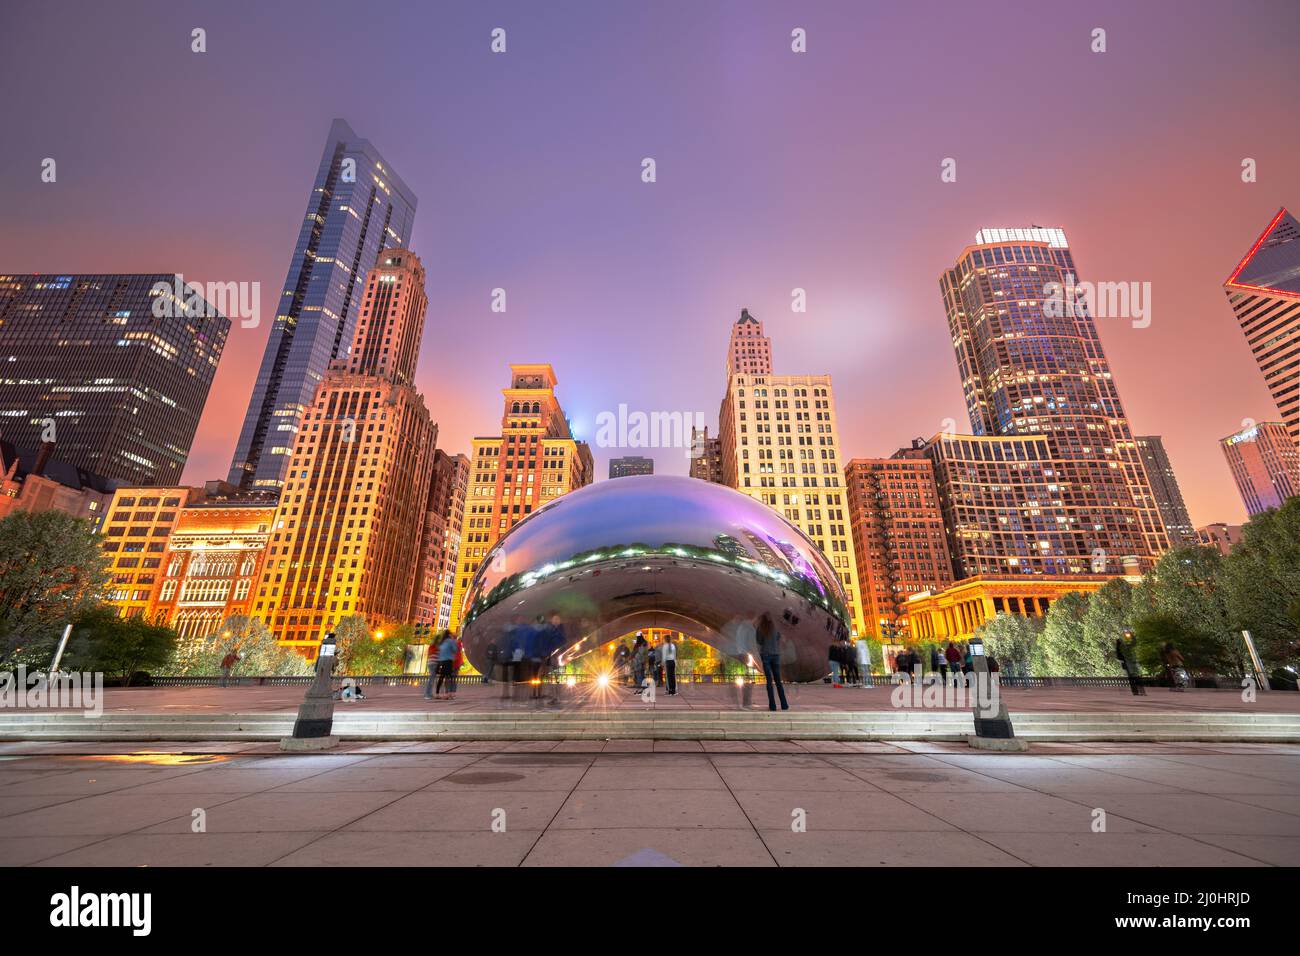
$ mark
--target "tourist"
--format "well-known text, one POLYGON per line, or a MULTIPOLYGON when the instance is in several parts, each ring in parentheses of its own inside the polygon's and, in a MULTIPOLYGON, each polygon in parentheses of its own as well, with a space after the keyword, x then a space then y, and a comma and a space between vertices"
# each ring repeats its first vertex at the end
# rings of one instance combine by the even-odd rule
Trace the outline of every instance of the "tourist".
POLYGON ((486 662, 486 668, 483 674, 483 680, 484 684, 490 684, 498 661, 500 657, 500 650, 495 641, 489 644, 485 652, 486 662))
POLYGON ((220 664, 222 675, 220 681, 220 687, 226 687, 233 668, 241 657, 233 650, 225 655, 220 664))
POLYGON ((450 632, 445 630, 440 637, 437 656, 438 668, 434 699, 443 700, 455 700, 455 660, 459 649, 457 640, 450 632), (444 695, 442 691, 445 683, 448 692, 444 695))
POLYGON ((423 698, 427 700, 433 700, 435 680, 438 669, 438 636, 428 646, 426 661, 426 667, 428 676, 424 686, 423 698))
POLYGON ((841 650, 838 642, 833 642, 829 645, 828 652, 828 658, 830 669, 832 687, 838 688, 842 686, 841 681, 841 650))
POLYGON ((856 643, 856 655, 859 674, 859 682, 858 687, 866 687, 869 679, 871 664, 870 647, 866 638, 861 638, 856 643))
POLYGON ((676 695, 676 676, 677 646, 675 642, 673 633, 669 631, 661 647, 661 655, 665 672, 665 677, 667 689, 667 694, 671 696, 676 695))
POLYGON ((939 673, 942 681, 944 679, 943 673, 946 669, 946 662, 939 650, 938 645, 931 645, 929 654, 930 662, 930 669, 932 673, 939 673))
POLYGON ((1145 688, 1142 684, 1136 661, 1125 654, 1125 640, 1132 640, 1131 632, 1125 632, 1124 636, 1116 639, 1115 646, 1115 654, 1117 659, 1128 678, 1131 692, 1134 696, 1146 696, 1145 688))
POLYGON ((633 687, 634 693, 640 693, 646 674, 648 659, 648 645, 642 632, 637 631, 631 653, 631 660, 633 675, 633 687))
POLYGON ((960 673, 961 655, 954 642, 950 641, 944 652, 944 656, 948 665, 948 669, 953 676, 954 687, 958 680, 958 676, 960 673))
POLYGON ((856 656, 853 647, 849 641, 847 634, 841 633, 839 642, 841 661, 846 686, 855 686, 860 679, 858 671, 856 656))
POLYGON ((780 672, 780 633, 769 613, 765 611, 756 622, 755 633, 765 678, 770 711, 776 711, 776 699, 774 695, 774 687, 780 698, 781 710, 789 710, 780 672))
POLYGON ((1167 641, 1162 648, 1161 655, 1166 677, 1172 690, 1182 691, 1190 681, 1184 669, 1184 658, 1171 642, 1167 641))

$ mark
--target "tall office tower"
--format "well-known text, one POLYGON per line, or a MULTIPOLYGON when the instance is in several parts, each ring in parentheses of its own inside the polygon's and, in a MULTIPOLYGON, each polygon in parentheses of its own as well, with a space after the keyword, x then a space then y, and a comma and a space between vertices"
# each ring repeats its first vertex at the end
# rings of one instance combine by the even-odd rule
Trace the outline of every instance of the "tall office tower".
MULTIPOLYGON (((1148 568, 1168 547, 1167 535, 1087 303, 1064 291, 1077 287, 1077 271, 1063 230, 1035 227, 1024 229, 982 229, 940 281, 972 429, 978 437, 1044 437, 1053 473, 1049 493, 1066 505, 1054 558, 1069 559, 1104 551, 1109 573, 1117 573, 1127 557, 1148 568)), ((1025 512, 1031 505, 1008 500, 1008 510, 1025 512)), ((950 536, 964 530, 949 528, 950 536)))
POLYGON ((296 246, 234 454, 228 481, 246 487, 280 489, 301 420, 331 362, 345 355, 353 339, 362 283, 383 250, 408 243, 418 200, 368 141, 358 138, 345 121, 337 118, 331 125, 296 246))
POLYGON ((183 286, 177 299, 178 276, 171 274, 0 275, 0 439, 11 443, 24 461, 33 461, 42 442, 55 441, 59 460, 96 476, 136 485, 170 485, 180 480, 231 322, 191 287, 183 286))
POLYGON ((395 247, 385 251, 364 282, 361 307, 350 352, 331 364, 297 432, 257 593, 254 615, 265 620, 281 641, 311 648, 342 618, 362 613, 371 624, 412 619, 418 593, 422 538, 437 430, 413 382, 427 304, 424 267, 412 252, 395 247))
POLYGON ((729 359, 728 369, 730 374, 767 375, 772 373, 771 343, 769 337, 764 334, 762 323, 750 315, 747 308, 742 310, 740 317, 732 327, 728 351, 729 359))
POLYGON ((1210 524, 1197 529, 1198 543, 1203 546, 1216 548, 1224 557, 1230 554, 1232 550, 1242 539, 1242 530, 1240 525, 1231 525, 1221 522, 1210 524))
POLYGON ((458 629, 465 594, 482 561, 499 538, 534 511, 562 495, 591 483, 594 478, 594 461, 588 444, 573 438, 570 426, 555 395, 556 377, 550 364, 511 364, 510 385, 503 389, 502 435, 474 438, 469 484, 465 506, 460 557, 452 603, 450 628, 458 629))
POLYGON ((1136 436, 1135 440, 1171 546, 1178 547, 1198 544, 1196 529, 1192 523, 1170 461, 1160 436, 1136 436))
POLYGON ((707 425, 702 431, 692 426, 692 455, 690 465, 690 477, 722 484, 722 466, 721 439, 715 436, 710 438, 707 425))
POLYGON ((1275 216, 1224 284, 1224 290, 1289 433, 1293 446, 1300 446, 1300 223, 1283 208, 1275 216))
POLYGON ((1220 444, 1248 513, 1252 517, 1271 508, 1278 508, 1290 497, 1300 494, 1300 450, 1291 439, 1286 425, 1280 422, 1263 422, 1220 440, 1220 444))
POLYGON ((654 459, 638 456, 626 456, 618 458, 611 459, 609 463, 609 479, 635 475, 654 475, 654 459))
POLYGON ((952 566, 931 460, 908 449, 888 459, 853 459, 845 466, 845 483, 864 615, 868 625, 883 638, 911 637, 906 603, 911 595, 942 590, 953 584, 952 566))
POLYGON ((114 585, 111 601, 123 616, 140 616, 175 629, 182 638, 197 639, 214 634, 229 616, 249 613, 253 588, 260 574, 277 505, 274 494, 245 492, 219 480, 198 488, 167 489, 161 499, 154 488, 119 488, 109 506, 102 546, 110 562, 114 585))
MULTIPOLYGON (((732 330, 727 386, 721 405, 719 432, 723 483, 762 501, 800 528, 822 551, 842 578, 856 634, 866 634, 844 486, 841 481, 838 431, 831 379, 829 375, 792 375, 752 374, 734 371, 737 339, 751 333, 737 331, 754 325, 761 337, 761 326, 744 311, 732 330)), ((765 338, 762 363, 770 367, 770 346, 765 338)))
POLYGON ((420 590, 414 617, 417 622, 430 625, 435 631, 448 627, 458 558, 460 549, 465 500, 470 463, 465 454, 449 455, 439 448, 436 452, 426 509, 421 554, 423 565, 420 575, 420 590))

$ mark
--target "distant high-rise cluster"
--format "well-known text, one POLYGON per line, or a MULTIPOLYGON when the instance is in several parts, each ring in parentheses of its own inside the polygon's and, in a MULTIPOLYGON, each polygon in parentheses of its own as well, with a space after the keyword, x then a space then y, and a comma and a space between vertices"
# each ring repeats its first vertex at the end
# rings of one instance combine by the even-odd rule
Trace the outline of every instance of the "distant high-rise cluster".
POLYGON ((1300 494, 1300 450, 1291 438, 1287 426, 1280 422, 1262 422, 1220 440, 1220 444, 1248 514, 1252 517, 1269 509, 1281 507, 1287 498, 1300 494))
POLYGON ((1171 547, 1195 545, 1199 542, 1175 475, 1170 459, 1160 436, 1137 436, 1135 440, 1151 486, 1157 508, 1160 513, 1171 547))
POLYGON ((654 475, 654 459, 634 455, 610 459, 609 465, 609 478, 614 478, 637 475, 654 475))

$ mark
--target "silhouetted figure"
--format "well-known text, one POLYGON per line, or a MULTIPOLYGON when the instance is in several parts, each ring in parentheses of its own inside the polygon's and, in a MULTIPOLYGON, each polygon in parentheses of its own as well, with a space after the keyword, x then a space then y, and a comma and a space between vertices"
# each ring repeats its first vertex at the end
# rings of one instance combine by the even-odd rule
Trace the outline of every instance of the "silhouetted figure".
POLYGON ((770 711, 776 711, 776 699, 775 694, 779 694, 782 711, 789 708, 780 674, 780 633, 769 613, 763 612, 756 625, 756 637, 766 682, 770 711))

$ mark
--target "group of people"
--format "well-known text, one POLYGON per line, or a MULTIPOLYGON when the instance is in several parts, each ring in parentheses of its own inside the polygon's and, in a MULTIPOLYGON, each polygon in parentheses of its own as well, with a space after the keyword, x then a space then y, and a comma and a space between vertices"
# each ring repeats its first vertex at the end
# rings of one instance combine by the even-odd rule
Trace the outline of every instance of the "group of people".
POLYGON ((667 687, 667 694, 674 697, 677 693, 676 670, 678 648, 672 632, 668 633, 664 640, 657 645, 647 639, 642 631, 637 631, 632 645, 622 642, 613 654, 614 670, 631 680, 633 691, 639 694, 648 675, 659 685, 667 687))
POLYGON ((865 675, 869 675, 871 663, 869 644, 864 640, 850 642, 848 636, 842 634, 839 639, 831 643, 828 656, 831 673, 831 684, 837 688, 846 686, 861 687, 865 686, 865 675))
MULTIPOLYGON (((973 655, 970 643, 949 641, 946 647, 933 643, 923 650, 915 647, 907 647, 888 656, 891 669, 895 674, 913 677, 927 673, 938 674, 942 682, 947 683, 950 676, 954 679, 970 674, 973 670, 973 655)), ((985 653, 989 673, 998 673, 1000 669, 999 661, 990 653, 985 653)))
POLYGON ((455 700, 457 675, 464 662, 464 648, 459 639, 448 630, 443 630, 431 641, 427 663, 428 677, 424 687, 424 700, 455 700))

